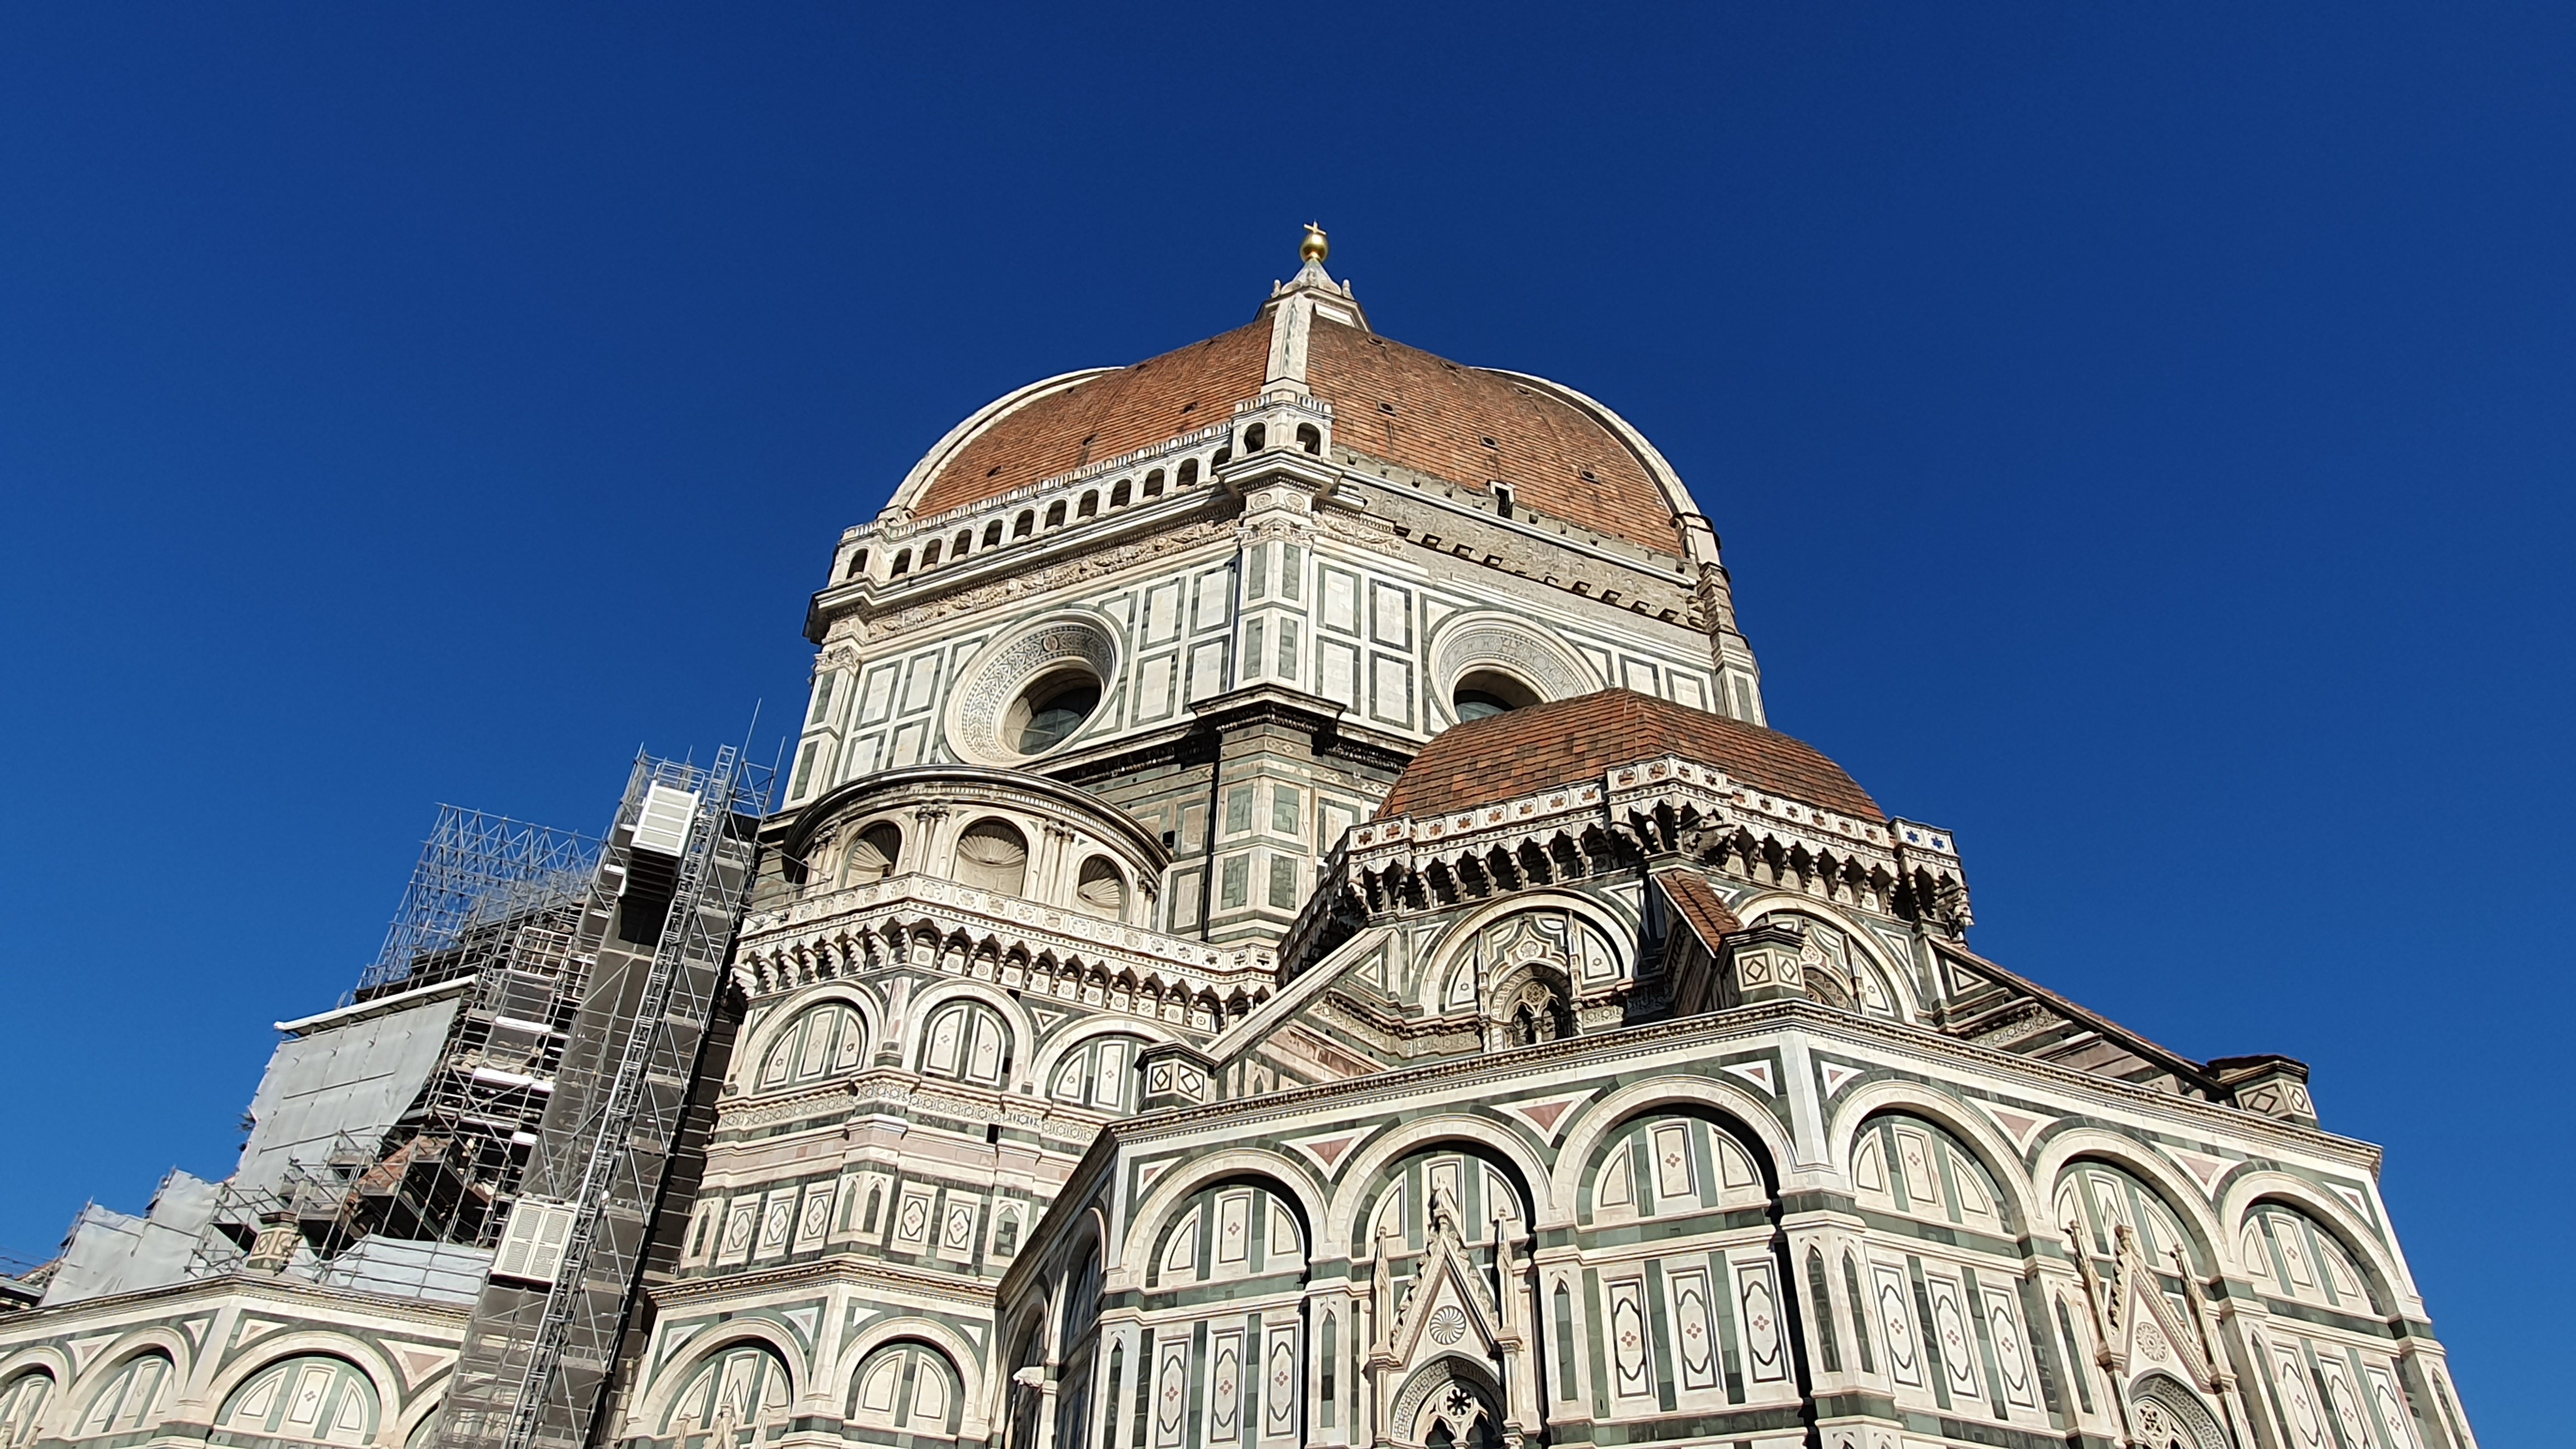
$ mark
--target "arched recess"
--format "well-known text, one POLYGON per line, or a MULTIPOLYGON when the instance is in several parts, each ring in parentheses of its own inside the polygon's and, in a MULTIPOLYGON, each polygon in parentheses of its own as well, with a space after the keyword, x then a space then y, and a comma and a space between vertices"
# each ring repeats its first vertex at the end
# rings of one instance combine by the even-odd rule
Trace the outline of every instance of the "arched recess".
POLYGON ((1141 1053, 1154 1039, 1137 1032, 1113 1031, 1094 1033, 1056 1053, 1051 1066, 1034 1075, 1049 1100, 1119 1114, 1133 1112, 1140 1103, 1141 1075, 1138 1063, 1141 1053))
POLYGON ((2236 1227, 2229 1240, 2236 1253, 2236 1268, 2248 1268, 2241 1260, 2243 1230, 2252 1211, 2264 1203, 2277 1203, 2299 1211, 2314 1222, 2318 1231, 2332 1235, 2362 1277, 2365 1288, 2379 1306, 2378 1316, 2398 1316, 2417 1297, 2402 1261, 2380 1239, 2370 1223, 2343 1202, 2304 1179, 2276 1170, 2260 1170, 2242 1174, 2230 1183, 2219 1209, 2222 1220, 2236 1227))
POLYGON ((984 1404, 984 1375, 980 1372, 984 1350, 945 1325, 926 1318, 905 1316, 873 1322, 844 1345, 834 1370, 837 1380, 848 1383, 854 1395, 859 1373, 884 1347, 899 1343, 918 1343, 937 1351, 959 1376, 959 1438, 984 1437, 992 1420, 984 1404))
POLYGON ((364 1446, 376 1440, 385 1408, 374 1382, 355 1363, 334 1355, 306 1354, 272 1359, 223 1396, 214 1421, 217 1431, 292 1443, 364 1446))
POLYGON ((1775 1179, 1760 1150, 1729 1116, 1696 1104, 1673 1104, 1629 1114, 1614 1129, 1598 1136, 1574 1208, 1579 1222, 1598 1227, 1732 1210, 1766 1208, 1773 1198, 1775 1179))
POLYGON ((2136 1236, 2139 1253, 2178 1299, 2182 1272, 2204 1278, 2215 1269, 2214 1238, 2192 1200, 2155 1179, 2138 1154, 2113 1154, 2096 1150, 2075 1154, 2055 1173, 2050 1198, 2050 1213, 2062 1241, 2071 1226, 2080 1250, 2092 1254, 2107 1275, 2116 1259, 2119 1231, 2124 1226, 2136 1236))
POLYGON ((2231 1449, 2228 1436, 2222 1431, 2217 1417, 2200 1395, 2177 1379, 2159 1370, 2142 1374, 2130 1392, 2130 1410, 2136 1442, 2146 1449, 2231 1449))
POLYGON ((1740 1141, 1759 1148, 1756 1160, 1775 1182, 1778 1163, 1793 1160, 1792 1144, 1763 1097, 1724 1079, 1675 1075, 1635 1083, 1588 1105, 1567 1132, 1548 1186, 1553 1208, 1543 1209, 1537 1224, 1542 1229, 1575 1226, 1575 1204, 1580 1200, 1586 1172, 1598 1155, 1604 1139, 1632 1118, 1652 1110, 1697 1107, 1711 1110, 1736 1130, 1740 1141))
POLYGON ((1164 1215, 1157 1228, 1145 1282, 1150 1289, 1166 1291, 1194 1284, 1286 1277, 1302 1281, 1311 1253, 1311 1229, 1293 1192, 1277 1179, 1257 1174, 1239 1174, 1202 1186, 1164 1215))
POLYGON ((1027 833, 1017 822, 1000 816, 987 816, 970 823, 955 840, 952 877, 959 885, 1009 896, 1027 896, 1030 845, 1027 833))
POLYGON ((1235 1178, 1261 1180, 1293 1199, 1302 1226, 1326 1219, 1327 1191, 1304 1164, 1265 1148, 1233 1147, 1213 1152, 1167 1171, 1130 1216, 1125 1233, 1110 1244, 1106 1256, 1117 1264, 1116 1280, 1127 1285, 1144 1284, 1156 1248, 1183 1201, 1201 1189, 1235 1178))
MULTIPOLYGON (((1013 1086, 1028 1060, 1036 1031, 1025 1009, 1010 997, 982 982, 948 978, 919 991, 905 1010, 907 1025, 901 1061, 916 1071, 932 1060, 936 1029, 944 1013, 959 1003, 972 1003, 997 1016, 1004 1034, 999 1039, 1012 1069, 999 1080, 1013 1086)), ((975 1037, 971 1031, 955 1039, 959 1055, 942 1055, 942 1060, 971 1064, 975 1037)), ((964 1068, 953 1067, 935 1074, 962 1080, 984 1080, 960 1074, 964 1068)))
POLYGON ((761 1075, 758 1069, 803 1012, 828 1004, 841 1006, 856 1013, 870 1047, 885 1040, 885 1009, 872 992, 858 983, 842 980, 799 988, 792 1009, 772 1010, 748 1032, 734 1055, 741 1068, 735 1086, 747 1090, 755 1089, 761 1075))
POLYGON ((912 1066, 924 1076, 943 1078, 1000 1089, 1011 1083, 1013 1067, 1019 1059, 1016 1037, 1005 1015, 982 1001, 961 1000, 943 1003, 923 1014, 919 1050, 912 1066))
POLYGON ((1357 1253, 1370 1252, 1362 1212, 1374 1212, 1392 1163, 1438 1146, 1484 1149, 1508 1167, 1511 1180, 1524 1197, 1528 1226, 1542 1226, 1554 1221, 1559 1201, 1548 1167, 1525 1134, 1490 1118, 1453 1113, 1421 1119, 1393 1128, 1367 1143, 1344 1169, 1324 1226, 1322 1242, 1357 1253))
POLYGON ((1801 917, 1804 924, 1824 926, 1830 934, 1810 934, 1815 955, 1840 972, 1842 981, 1858 988, 1852 1002, 1826 1002, 1864 1015, 1913 1022, 1919 1019, 1912 974, 1891 958, 1883 942, 1842 910, 1808 895, 1774 891, 1753 896, 1733 909, 1748 930, 1768 918, 1786 915, 1801 917), (1871 1000, 1872 987, 1882 1000, 1871 1000))
POLYGON ((1843 1165, 1856 1199, 1866 1208, 2000 1237, 2021 1237, 2026 1223, 2019 1183, 1948 1125, 1951 1120, 1924 1113, 1914 1102, 1885 1102, 1856 1124, 1843 1165))
POLYGON ((1136 1017, 1102 1015, 1086 1019, 1061 1029, 1036 1049, 1031 1063, 1030 1080, 1041 1085, 1041 1089, 1051 1091, 1055 1073, 1067 1055, 1098 1038, 1109 1036, 1135 1037, 1149 1044, 1176 1040, 1173 1034, 1160 1024, 1136 1017))
POLYGON ((836 883, 844 887, 869 884, 905 869, 905 831, 901 821, 891 818, 879 818, 851 828, 836 869, 836 883))
POLYGON ((852 1376, 845 1410, 846 1422, 853 1429, 921 1438, 958 1439, 967 1411, 966 1382, 958 1365, 945 1350, 920 1338, 905 1337, 883 1342, 869 1352, 852 1376))
POLYGON ((2362 1317, 2389 1318, 2391 1299, 2372 1281, 2375 1276, 2333 1229, 2297 1204, 2275 1197, 2256 1201, 2245 1214, 2238 1229, 2235 1255, 2247 1278, 2266 1296, 2362 1317))
POLYGON ((1489 1367, 1465 1355, 1450 1353, 1436 1356, 1417 1367, 1394 1393, 1387 1422, 1398 1443, 1412 1449, 1502 1449, 1503 1394, 1489 1367))
POLYGON ((865 1014, 846 997, 829 997, 805 1003, 763 1034, 763 1044, 756 1058, 758 1069, 749 1089, 755 1091, 781 1090, 856 1072, 867 1065, 874 1036, 865 1014))
POLYGON ((0 1449, 22 1449, 36 1440, 58 1395, 58 1381, 53 1371, 45 1365, 27 1364, 0 1376, 0 1449))
POLYGON ((1540 961, 1550 964, 1577 994, 1613 987, 1633 975, 1628 942, 1635 940, 1635 926, 1589 899, 1568 893, 1541 891, 1516 893, 1463 917, 1444 933, 1429 954, 1431 965, 1416 987, 1420 1008, 1434 1016, 1476 1006, 1479 988, 1507 999, 1523 967, 1540 961))
POLYGON ((271 1335, 258 1341, 258 1356, 245 1356, 217 1373, 205 1398, 218 1406, 227 1402, 251 1377, 290 1357, 322 1357, 343 1360, 355 1366, 374 1385, 383 1413, 399 1415, 415 1398, 400 1391, 403 1380, 390 1360, 367 1341, 345 1334, 322 1331, 302 1330, 271 1335))
POLYGON ((2098 1127, 2071 1127, 2044 1136, 2028 1171, 2032 1190, 2034 1234, 2045 1233, 2053 1243, 2065 1244, 2065 1224, 2058 1209, 2059 1189, 2070 1165, 2080 1159, 2095 1159, 2112 1163, 2153 1188, 2158 1199, 2178 1216, 2191 1245, 2195 1270, 2205 1276, 2215 1271, 2218 1244, 2223 1237, 2210 1200, 2180 1171, 2133 1139, 2098 1127))
POLYGON ((1827 1129, 1828 1152, 1835 1165, 1849 1177, 1856 1150, 1872 1118, 1892 1112, 1924 1119, 1956 1140, 1985 1170, 1985 1181, 2001 1193, 2000 1214, 2011 1233, 2029 1234, 2037 1224, 2039 1233, 2053 1243, 2062 1237, 2035 1208, 2039 1197, 2033 1180, 2010 1141, 1969 1104, 1926 1084, 1901 1080, 1883 1080, 1853 1088, 1836 1100, 1827 1129))
POLYGON ((114 1361, 83 1395, 76 1418, 66 1424, 68 1438, 85 1439, 111 1435, 139 1435, 157 1427, 177 1391, 176 1361, 163 1349, 155 1345, 132 1352, 114 1361))
POLYGON ((679 1386, 664 1402, 654 1422, 658 1433, 680 1449, 749 1449, 782 1433, 790 1422, 796 1389, 789 1359, 773 1344, 757 1337, 733 1337, 699 1354, 678 1379, 679 1386))

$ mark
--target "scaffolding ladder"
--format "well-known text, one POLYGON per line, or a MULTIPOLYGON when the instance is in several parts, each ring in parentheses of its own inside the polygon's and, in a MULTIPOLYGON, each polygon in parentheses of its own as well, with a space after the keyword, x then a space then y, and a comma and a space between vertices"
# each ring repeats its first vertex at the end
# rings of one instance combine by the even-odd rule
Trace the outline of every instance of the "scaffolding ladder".
POLYGON ((593 879, 573 952, 592 961, 529 1164, 471 1319, 436 1435, 436 1443, 466 1449, 581 1449, 590 1439, 639 1290, 654 1221, 754 874, 757 820, 767 811, 770 776, 728 747, 707 767, 639 757, 593 879))

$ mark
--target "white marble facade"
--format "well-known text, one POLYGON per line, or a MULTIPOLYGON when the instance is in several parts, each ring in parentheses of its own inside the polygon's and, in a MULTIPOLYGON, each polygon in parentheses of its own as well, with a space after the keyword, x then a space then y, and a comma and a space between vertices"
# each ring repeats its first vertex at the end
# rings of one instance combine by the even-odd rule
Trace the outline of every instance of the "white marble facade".
MULTIPOLYGON (((1054 377, 979 410, 925 457, 879 516, 842 534, 807 619, 814 687, 737 955, 731 1034, 696 1187, 671 1206, 638 1351, 617 1382, 606 1437, 674 1449, 843 1443, 1125 1449, 1680 1443, 1891 1449, 2040 1443, 2289 1449, 2466 1449, 2475 1442, 2377 1188, 2378 1152, 2320 1129, 2299 1063, 2177 1058, 1969 950, 1965 867, 1946 831, 1895 817, 1770 723, 1711 530, 1660 453, 1600 404, 1555 384, 1384 346, 1315 245, 1242 339, 1240 386, 1217 374, 1222 339, 1129 369, 1054 377)), ((461 1303, 237 1270, 0 1313, 0 1444, 424 1444, 466 1314, 461 1303)))

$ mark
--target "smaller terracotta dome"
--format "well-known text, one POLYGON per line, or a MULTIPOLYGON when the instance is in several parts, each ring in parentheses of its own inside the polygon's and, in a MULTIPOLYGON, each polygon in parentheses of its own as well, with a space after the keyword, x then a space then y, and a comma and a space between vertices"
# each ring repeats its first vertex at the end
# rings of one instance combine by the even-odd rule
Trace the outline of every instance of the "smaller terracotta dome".
POLYGON ((1624 689, 1612 689, 1463 722, 1436 736, 1402 773, 1378 811, 1378 818, 1439 814, 1534 793, 1555 786, 1598 780, 1613 768, 1668 754, 1714 767, 1736 781, 1797 801, 1870 821, 1886 819, 1874 801, 1841 767, 1804 742, 1776 731, 1624 689))

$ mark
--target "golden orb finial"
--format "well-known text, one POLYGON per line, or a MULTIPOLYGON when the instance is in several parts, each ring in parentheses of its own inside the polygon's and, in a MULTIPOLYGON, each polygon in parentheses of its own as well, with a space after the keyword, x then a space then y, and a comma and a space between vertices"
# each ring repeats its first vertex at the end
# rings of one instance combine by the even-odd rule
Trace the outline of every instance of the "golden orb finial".
POLYGON ((1305 235, 1300 247, 1300 254, 1303 261, 1310 264, 1321 264, 1329 255, 1329 247, 1325 231, 1316 223, 1310 222, 1305 225, 1305 235))

